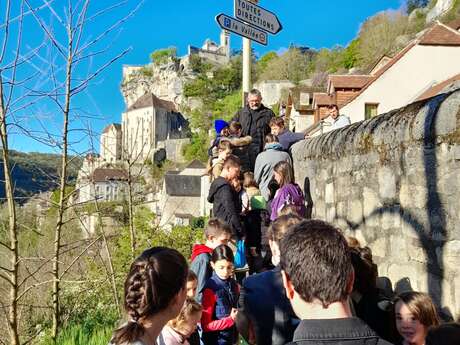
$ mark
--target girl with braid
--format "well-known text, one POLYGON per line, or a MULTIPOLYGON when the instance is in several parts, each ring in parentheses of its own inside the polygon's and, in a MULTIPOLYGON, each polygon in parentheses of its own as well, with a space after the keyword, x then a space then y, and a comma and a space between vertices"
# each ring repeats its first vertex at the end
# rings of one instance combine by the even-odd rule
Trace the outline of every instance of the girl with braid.
POLYGON ((186 284, 188 268, 185 258, 176 250, 164 247, 153 247, 143 252, 132 264, 124 285, 124 307, 128 316, 128 321, 115 331, 110 344, 117 345, 157 345, 156 340, 165 324, 179 314, 186 298, 186 284))

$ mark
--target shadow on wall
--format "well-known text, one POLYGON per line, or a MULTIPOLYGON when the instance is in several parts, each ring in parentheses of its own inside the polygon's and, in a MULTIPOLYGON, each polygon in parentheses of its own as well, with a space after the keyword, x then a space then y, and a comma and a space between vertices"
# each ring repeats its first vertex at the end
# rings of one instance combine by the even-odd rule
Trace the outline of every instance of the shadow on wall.
MULTIPOLYGON (((443 285, 445 276, 444 263, 444 251, 447 235, 447 222, 446 211, 442 202, 438 188, 438 169, 436 153, 436 141, 437 135, 435 122, 440 106, 453 92, 436 96, 426 103, 420 102, 419 110, 424 106, 428 107, 424 117, 423 132, 423 162, 426 192, 426 196, 424 204, 427 222, 420 219, 417 214, 395 202, 376 208, 366 216, 364 214, 360 222, 349 220, 349 214, 345 217, 335 214, 334 221, 348 224, 349 230, 354 234, 359 228, 364 229, 367 222, 376 217, 380 217, 386 214, 399 218, 402 225, 402 221, 416 234, 419 244, 426 256, 426 271, 428 292, 438 306, 442 306, 443 296, 443 285)), ((338 130, 325 135, 310 146, 313 152, 324 152, 325 145, 331 147, 339 134, 348 139, 359 126, 366 126, 366 133, 371 134, 385 121, 400 110, 396 110, 373 119, 365 123, 357 123, 347 127, 342 133, 338 130)), ((310 177, 305 177, 304 184, 306 207, 313 210, 313 199, 311 193, 310 177)), ((403 278, 398 281, 395 286, 396 293, 413 289, 409 278, 403 278)), ((441 316, 446 319, 453 318, 449 308, 443 308, 441 316)), ((336 153, 335 158, 340 157, 340 153, 336 153)), ((457 118, 457 131, 459 131, 457 118)))

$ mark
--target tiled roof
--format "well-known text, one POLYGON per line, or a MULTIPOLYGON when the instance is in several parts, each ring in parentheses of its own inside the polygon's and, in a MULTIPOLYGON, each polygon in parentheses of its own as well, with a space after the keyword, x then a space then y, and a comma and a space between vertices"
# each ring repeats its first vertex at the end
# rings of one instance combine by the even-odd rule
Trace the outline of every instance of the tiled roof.
POLYGON ((206 168, 206 165, 200 161, 195 159, 191 163, 186 166, 186 169, 202 169, 206 168))
POLYGON ((121 124, 115 123, 113 123, 108 125, 104 128, 102 133, 108 133, 111 127, 114 126, 117 131, 121 130, 121 124))
POLYGON ((421 37, 412 41, 403 49, 394 56, 390 62, 389 62, 375 74, 371 80, 354 96, 341 106, 342 107, 350 103, 366 90, 369 86, 396 63, 411 49, 418 44, 423 45, 435 45, 460 46, 460 32, 457 32, 453 29, 439 22, 424 32, 421 37))
POLYGON ((430 28, 420 39, 419 44, 422 45, 439 45, 456 46, 460 46, 460 32, 458 32, 454 29, 450 27, 443 24, 439 23, 430 28))
POLYGON ((329 78, 328 84, 332 84, 336 88, 347 88, 360 89, 364 87, 373 77, 369 75, 330 75, 329 78))
POLYGON ((453 29, 458 31, 459 29, 460 31, 460 17, 446 24, 448 26, 453 29))
POLYGON ((460 74, 458 74, 444 81, 433 86, 427 90, 421 95, 417 98, 417 101, 423 100, 435 96, 449 86, 455 83, 460 81, 460 74))
POLYGON ((93 171, 92 178, 93 182, 105 182, 111 180, 127 180, 127 174, 125 170, 119 169, 102 168, 98 168, 93 171))
POLYGON ((414 41, 409 44, 402 50, 393 57, 391 61, 390 61, 384 66, 375 73, 375 74, 361 90, 352 97, 345 103, 340 106, 343 107, 351 102, 364 92, 370 85, 389 69, 405 55, 410 49, 416 45, 416 41, 414 41))
POLYGON ((175 105, 172 101, 163 100, 159 98, 152 93, 147 93, 142 96, 133 104, 129 107, 127 111, 129 111, 143 108, 150 107, 162 108, 175 113, 176 109, 175 105))
POLYGON ((313 98, 313 102, 318 106, 324 105, 328 105, 335 104, 335 100, 334 97, 326 93, 314 93, 313 98))

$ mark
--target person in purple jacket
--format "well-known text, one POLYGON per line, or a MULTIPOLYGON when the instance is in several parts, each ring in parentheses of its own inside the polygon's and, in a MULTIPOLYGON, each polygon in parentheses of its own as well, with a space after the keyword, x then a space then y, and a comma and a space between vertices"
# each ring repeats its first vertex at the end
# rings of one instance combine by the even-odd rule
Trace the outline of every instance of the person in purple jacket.
POLYGON ((300 187, 295 183, 293 169, 289 163, 285 161, 281 161, 274 166, 274 178, 279 185, 279 187, 271 204, 271 212, 270 219, 273 221, 278 218, 278 212, 288 205, 293 205, 296 209, 297 213, 302 217, 305 217, 306 213, 306 209, 304 201, 304 195, 300 187))

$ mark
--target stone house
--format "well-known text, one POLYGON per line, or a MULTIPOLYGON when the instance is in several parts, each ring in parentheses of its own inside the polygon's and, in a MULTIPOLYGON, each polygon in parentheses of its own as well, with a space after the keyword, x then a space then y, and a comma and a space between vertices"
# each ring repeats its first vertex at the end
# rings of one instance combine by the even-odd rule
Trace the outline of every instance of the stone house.
POLYGON ((122 115, 122 135, 123 159, 141 163, 147 160, 153 161, 153 156, 156 150, 162 148, 166 150, 166 157, 171 160, 180 160, 181 145, 188 141, 187 137, 188 131, 188 122, 177 110, 173 102, 160 99, 152 93, 146 93, 130 106, 122 115))
POLYGON ((109 163, 113 163, 121 160, 122 154, 122 131, 121 124, 113 123, 106 126, 102 132, 100 139, 100 153, 102 160, 109 163))
POLYGON ((97 200, 100 201, 121 201, 125 199, 126 191, 127 174, 125 170, 108 168, 96 168, 92 173, 90 177, 85 184, 81 184, 79 187, 79 203, 83 203, 97 200))
POLYGON ((309 127, 314 124, 315 115, 315 111, 313 107, 313 98, 315 93, 326 91, 321 87, 315 87, 304 85, 298 85, 300 86, 291 87, 288 91, 286 102, 286 110, 285 115, 286 119, 289 123, 289 127, 291 131, 301 132, 305 130, 309 127))
POLYGON ((438 22, 423 32, 390 60, 382 61, 372 72, 369 80, 363 88, 344 103, 339 104, 340 112, 349 116, 352 123, 372 117, 406 105, 420 98, 422 94, 437 84, 444 82, 460 73, 460 34, 458 22, 447 25, 438 22))
POLYGON ((169 171, 165 174, 162 192, 158 193, 158 200, 154 206, 153 212, 158 216, 160 226, 188 225, 191 218, 202 216, 200 203, 202 189, 201 184, 202 177, 206 172, 206 168, 204 164, 196 160, 194 160, 181 171, 169 171))
POLYGON ((263 98, 262 101, 263 104, 268 107, 272 107, 278 103, 282 103, 283 93, 285 93, 285 90, 295 87, 295 84, 288 80, 263 80, 265 81, 258 82, 254 84, 254 88, 259 90, 261 93, 263 98))

